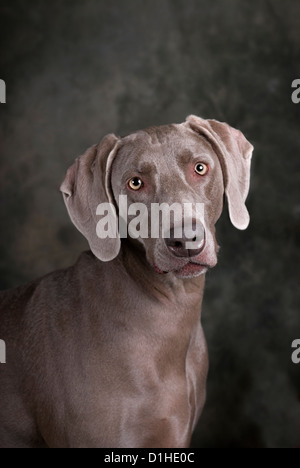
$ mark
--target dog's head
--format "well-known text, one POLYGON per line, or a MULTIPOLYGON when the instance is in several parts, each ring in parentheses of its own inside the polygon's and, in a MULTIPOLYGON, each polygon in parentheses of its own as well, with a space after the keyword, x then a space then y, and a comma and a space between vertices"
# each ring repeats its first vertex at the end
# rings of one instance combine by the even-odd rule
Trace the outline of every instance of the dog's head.
POLYGON ((110 261, 119 254, 121 243, 119 226, 122 232, 121 237, 126 235, 143 244, 148 261, 158 274, 173 272, 177 277, 185 278, 198 276, 217 263, 217 245, 215 237, 215 224, 222 212, 224 192, 227 198, 231 222, 239 229, 246 229, 249 223, 249 216, 245 203, 249 190, 251 158, 253 147, 240 132, 223 123, 212 120, 205 120, 191 115, 184 123, 150 128, 121 138, 111 135, 106 136, 99 145, 94 146, 81 156, 69 170, 61 188, 72 221, 89 242, 92 251, 101 261, 110 261), (106 235, 101 235, 100 228, 104 230, 107 226, 106 235))

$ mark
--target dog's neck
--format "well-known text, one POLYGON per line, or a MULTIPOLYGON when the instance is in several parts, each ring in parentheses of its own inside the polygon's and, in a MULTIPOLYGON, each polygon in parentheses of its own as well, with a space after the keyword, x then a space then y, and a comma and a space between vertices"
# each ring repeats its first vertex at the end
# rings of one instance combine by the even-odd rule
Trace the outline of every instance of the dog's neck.
POLYGON ((143 246, 139 241, 125 239, 127 240, 122 241, 122 246, 119 258, 125 267, 129 275, 140 283, 146 293, 154 295, 156 299, 163 302, 167 300, 182 306, 201 309, 205 279, 205 274, 193 279, 180 279, 176 277, 174 273, 162 274, 158 274, 148 260, 143 246))

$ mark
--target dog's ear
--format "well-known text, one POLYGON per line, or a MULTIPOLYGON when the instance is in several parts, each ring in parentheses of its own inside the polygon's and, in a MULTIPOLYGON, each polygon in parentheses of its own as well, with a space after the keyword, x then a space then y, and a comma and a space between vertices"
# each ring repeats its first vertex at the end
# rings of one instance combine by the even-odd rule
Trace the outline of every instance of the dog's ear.
POLYGON ((105 136, 99 145, 95 145, 90 148, 80 157, 75 162, 68 170, 65 179, 60 188, 69 214, 72 221, 77 228, 87 239, 92 251, 97 258, 103 261, 111 261, 117 256, 120 250, 120 239, 116 229, 116 235, 112 238, 100 239, 97 235, 97 217, 96 219, 97 208, 99 204, 110 203, 112 209, 109 214, 115 218, 110 221, 117 226, 117 216, 111 186, 111 176, 112 164, 118 150, 120 141, 115 135, 112 134, 105 136))
POLYGON ((250 170, 252 153, 254 148, 240 131, 233 128, 227 124, 212 120, 205 120, 191 114, 187 119, 187 123, 193 130, 202 135, 210 142, 219 159, 223 172, 225 192, 227 198, 230 218, 233 225, 242 231, 248 227, 250 219, 245 203, 249 191, 250 181, 250 170))

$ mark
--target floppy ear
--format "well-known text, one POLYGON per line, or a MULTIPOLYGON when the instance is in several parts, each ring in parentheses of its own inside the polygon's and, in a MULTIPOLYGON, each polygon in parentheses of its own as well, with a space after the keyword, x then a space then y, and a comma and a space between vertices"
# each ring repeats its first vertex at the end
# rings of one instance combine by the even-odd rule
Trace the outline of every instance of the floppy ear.
POLYGON ((206 137, 211 144, 219 159, 223 173, 225 189, 225 193, 227 198, 230 218, 233 225, 242 231, 248 227, 250 219, 245 203, 249 191, 250 181, 250 170, 252 153, 254 148, 240 131, 233 128, 227 124, 212 120, 205 120, 191 114, 187 119, 187 124, 196 132, 206 137))
POLYGON ((65 179, 60 188, 69 214, 72 221, 77 228, 88 240, 91 250, 97 258, 103 261, 111 261, 117 256, 120 250, 120 239, 116 231, 115 238, 100 239, 97 235, 96 229, 98 221, 96 217, 97 208, 99 204, 108 203, 112 204, 114 220, 111 221, 117 223, 117 218, 111 186, 111 174, 112 164, 119 147, 119 140, 115 135, 111 134, 105 137, 99 145, 95 145, 90 148, 80 157, 75 162, 68 170, 65 179))

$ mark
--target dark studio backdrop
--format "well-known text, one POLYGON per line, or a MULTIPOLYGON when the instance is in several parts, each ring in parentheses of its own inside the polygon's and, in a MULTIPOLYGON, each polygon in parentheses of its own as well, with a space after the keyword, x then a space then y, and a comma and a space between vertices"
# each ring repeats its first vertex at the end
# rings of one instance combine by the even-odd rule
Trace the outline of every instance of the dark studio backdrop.
POLYGON ((254 0, 248 3, 237 0, 94 0, 50 1, 2 0, 0 7, 0 76, 7 84, 7 104, 0 104, 0 223, 0 289, 10 288, 75 262, 81 251, 87 248, 86 242, 71 224, 58 189, 67 168, 77 156, 107 133, 114 132, 121 135, 152 125, 183 121, 190 113, 227 122, 242 130, 255 147, 253 163, 251 191, 247 204, 251 215, 251 225, 247 231, 239 232, 231 226, 225 211, 217 227, 221 249, 218 266, 208 275, 203 312, 203 323, 209 347, 210 363, 207 404, 193 440, 193 447, 297 447, 300 443, 300 367, 291 362, 291 342, 300 337, 300 249, 300 105, 291 103, 292 81, 300 76, 300 39, 299 28, 300 4, 298 0, 254 0))

